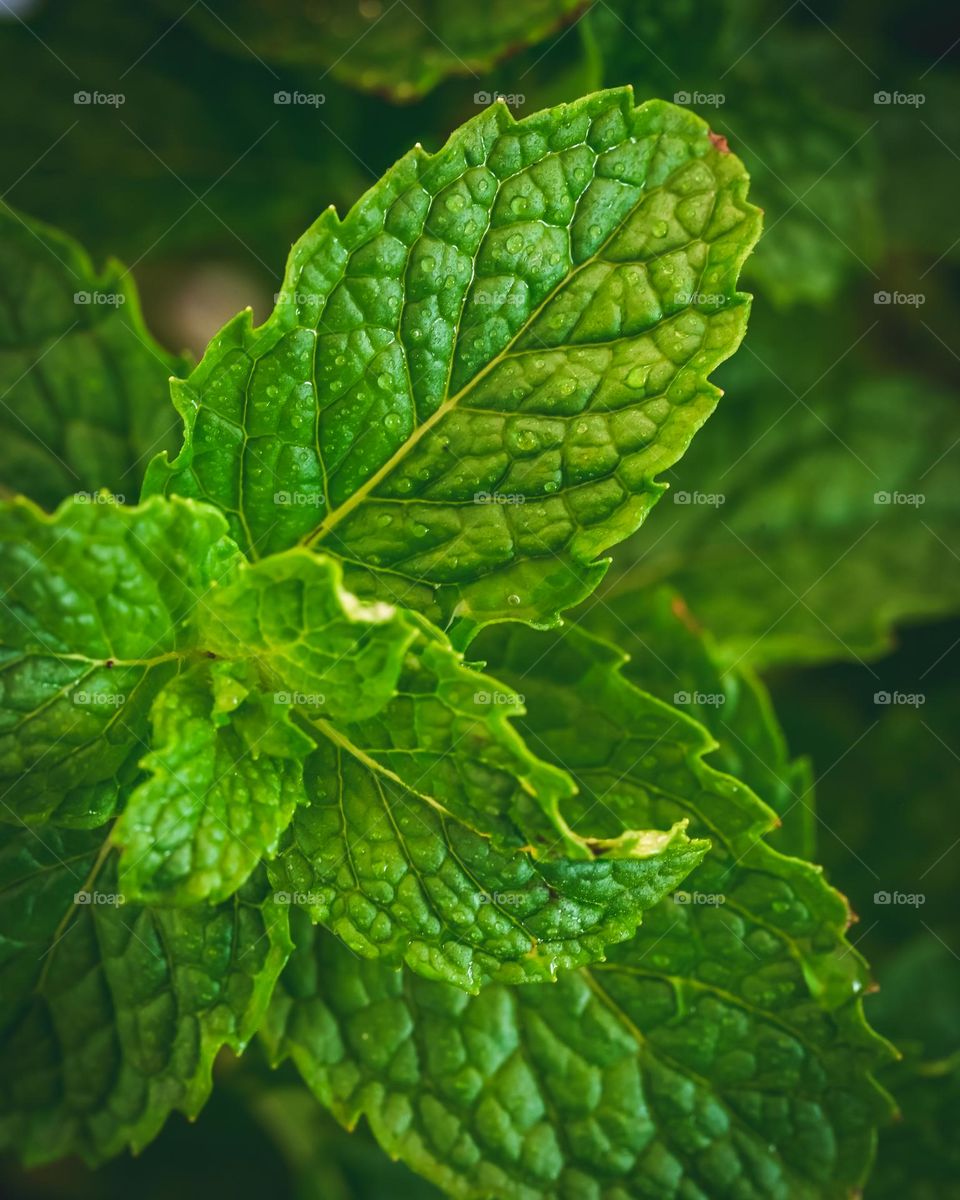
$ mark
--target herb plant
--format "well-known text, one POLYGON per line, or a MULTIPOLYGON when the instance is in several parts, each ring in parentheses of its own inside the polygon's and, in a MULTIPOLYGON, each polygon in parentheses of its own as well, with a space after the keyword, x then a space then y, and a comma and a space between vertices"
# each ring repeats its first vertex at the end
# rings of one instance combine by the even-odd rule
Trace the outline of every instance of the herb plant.
MULTIPOLYGON (((788 449, 770 431, 756 364, 778 354, 779 321, 829 337, 806 309, 758 312, 753 366, 738 356, 727 422, 709 421, 723 394, 711 377, 744 339, 752 299, 737 283, 762 232, 744 164, 723 135, 683 105, 600 84, 635 73, 616 26, 648 19, 628 2, 594 15, 583 33, 592 77, 582 96, 520 117, 501 99, 463 121, 436 152, 410 149, 344 213, 328 207, 293 246, 269 317, 242 311, 215 334, 196 366, 152 340, 127 269, 113 259, 101 272, 72 238, 10 207, 0 213, 0 1144, 32 1169, 76 1155, 94 1168, 153 1143, 175 1113, 198 1117, 233 1051, 259 1123, 310 1165, 318 1196, 345 1142, 318 1121, 318 1104, 351 1131, 362 1117, 385 1152, 417 1173, 369 1185, 472 1200, 833 1199, 858 1193, 896 1109, 888 1084, 930 1126, 922 1051, 899 1053, 863 1016, 872 975, 848 932, 855 914, 818 865, 811 763, 792 757, 757 667, 882 653, 896 621, 954 611, 960 578, 929 544, 910 540, 904 507, 879 513, 882 553, 804 590, 809 562, 840 555, 870 505, 858 473, 811 408, 788 449), (757 443, 722 528, 711 503, 651 515, 673 474, 707 489, 757 443), (798 600, 777 620, 771 593, 781 585, 798 600), (882 605, 870 598, 889 570, 897 574, 882 605)), ((235 14, 214 3, 190 11, 191 34, 236 54, 228 21, 244 30, 243 48, 277 67, 320 68, 352 87, 409 102, 459 73, 483 71, 577 17, 575 3, 495 3, 486 26, 448 11, 439 43, 427 35, 432 6, 406 3, 400 29, 369 29, 370 13, 245 3, 235 14)), ((843 419, 854 443, 866 426, 889 489, 906 488, 955 416, 948 392, 932 395, 903 454, 897 429, 910 378, 856 373, 843 419)), ((837 254, 804 257, 817 222, 793 219, 759 251, 755 277, 781 307, 832 296, 845 270, 837 254)), ((726 52, 730 23, 680 6, 669 19, 692 64, 726 52)), ((950 523, 957 511, 948 462, 936 461, 925 486, 932 520, 950 523)), ((843 122, 823 110, 798 149, 815 163, 843 122)), ((944 1065, 940 1092, 950 1100, 956 1075, 944 1065)), ((779 71, 775 41, 761 71, 779 71)), ((892 1140, 888 1179, 901 1178, 892 1140)))

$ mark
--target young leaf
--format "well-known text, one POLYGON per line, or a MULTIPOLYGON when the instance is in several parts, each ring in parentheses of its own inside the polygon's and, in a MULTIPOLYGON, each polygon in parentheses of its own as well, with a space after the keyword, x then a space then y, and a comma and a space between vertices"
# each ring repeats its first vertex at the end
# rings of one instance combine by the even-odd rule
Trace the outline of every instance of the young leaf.
POLYGON ((638 527, 662 490, 655 475, 676 462, 717 401, 708 373, 735 350, 744 332, 749 299, 735 290, 738 269, 759 234, 759 212, 745 201, 747 178, 739 160, 714 144, 703 121, 658 100, 634 107, 632 93, 620 88, 516 121, 498 104, 462 126, 438 155, 412 150, 341 220, 329 209, 294 247, 277 309, 259 330, 244 312, 215 338, 198 368, 174 393, 185 423, 185 446, 175 461, 154 460, 144 488, 205 498, 226 512, 241 546, 255 557, 300 543, 343 560, 347 587, 417 609, 444 623, 457 619, 461 643, 477 624, 509 618, 546 622, 594 588, 606 566, 597 557, 638 527))
POLYGON ((290 948, 286 909, 264 898, 264 880, 255 880, 226 904, 187 909, 139 907, 124 902, 103 831, 17 828, 0 825, 0 884, 5 896, 0 912, 0 939, 5 947, 0 976, 0 1145, 16 1149, 29 1164, 73 1154, 95 1163, 128 1147, 138 1150, 155 1135, 172 1109, 195 1117, 210 1091, 212 1060, 223 1045, 240 1052, 256 1028, 290 948))
POLYGON ((688 816, 697 832, 711 832, 712 850, 681 892, 649 913, 636 938, 611 949, 607 963, 561 974, 555 986, 487 987, 471 1000, 449 987, 360 961, 298 919, 295 952, 268 1016, 264 1033, 274 1058, 292 1055, 314 1092, 348 1125, 364 1113, 383 1146, 457 1197, 558 1197, 584 1182, 629 1197, 671 1194, 842 1197, 862 1180, 871 1156, 876 1126, 890 1111, 870 1072, 889 1052, 863 1022, 859 996, 867 982, 863 962, 842 936, 850 916, 841 897, 826 885, 818 869, 770 850, 758 836, 773 815, 746 789, 701 761, 712 741, 689 717, 639 692, 619 675, 617 653, 571 628, 558 636, 513 632, 502 658, 529 689, 531 735, 558 760, 562 757, 581 785, 580 810, 609 835, 649 816, 688 816), (698 787, 679 785, 693 771, 698 787), (654 761, 662 775, 644 780, 654 761))
POLYGON ((54 817, 64 824, 98 826, 110 817, 122 788, 136 777, 152 702, 186 654, 198 652, 189 619, 213 581, 224 576, 239 558, 220 513, 188 501, 152 501, 138 508, 120 507, 98 494, 90 504, 68 500, 50 517, 22 499, 0 507, 0 577, 4 601, 0 607, 0 777, 5 789, 0 818, 35 822, 54 817))
POLYGON ((285 719, 256 705, 252 714, 238 720, 231 718, 245 701, 248 690, 218 664, 214 667, 194 666, 173 679, 158 695, 151 711, 153 748, 139 763, 152 776, 134 790, 115 827, 112 841, 124 850, 120 864, 120 889, 143 901, 158 903, 198 900, 223 901, 235 893, 261 859, 272 857, 303 793, 302 757, 314 747, 312 741, 285 719))
POLYGON ((186 373, 187 363, 172 356, 155 343, 144 325, 132 279, 119 263, 111 260, 99 275, 81 246, 65 235, 0 204, 0 444, 0 487, 27 495, 45 507, 53 507, 69 493, 104 489, 122 498, 136 499, 149 458, 176 443, 177 415, 169 400, 169 376, 186 373))
POLYGON ((213 1, 189 12, 190 18, 214 43, 231 53, 255 51, 259 57, 280 64, 322 67, 334 77, 365 90, 384 93, 396 101, 409 101, 424 94, 450 75, 480 75, 509 53, 544 38, 581 5, 582 0, 492 0, 481 22, 469 8, 459 5, 436 5, 423 0, 405 0, 374 12, 329 0, 306 9, 300 0, 269 4, 262 0, 246 0, 240 5, 213 1))

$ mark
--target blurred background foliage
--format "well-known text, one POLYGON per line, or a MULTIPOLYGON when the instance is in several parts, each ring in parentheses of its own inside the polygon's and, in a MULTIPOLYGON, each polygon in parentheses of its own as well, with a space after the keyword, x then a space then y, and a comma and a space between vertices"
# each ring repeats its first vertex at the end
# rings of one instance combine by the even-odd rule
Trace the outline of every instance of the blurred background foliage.
MULTIPOLYGON (((888 1078, 904 1117, 883 1135, 869 1197, 960 1197, 960 1154, 953 1133, 960 1110, 960 925, 955 897, 960 706, 960 538, 958 276, 960 265, 960 32, 954 11, 931 0, 662 0, 487 0, 482 6, 433 4, 425 0, 242 0, 140 0, 6 0, 0 7, 0 99, 7 118, 0 159, 3 200, 76 236, 100 263, 115 254, 134 272, 148 325, 170 352, 198 355, 221 322, 249 303, 259 321, 269 313, 289 246, 330 202, 343 211, 416 140, 433 149, 499 91, 519 116, 603 86, 632 83, 638 98, 671 97, 696 109, 747 163, 767 227, 743 283, 756 297, 746 345, 717 375, 729 395, 669 479, 671 488, 647 524, 618 555, 603 600, 628 612, 631 589, 668 582, 711 633, 716 672, 763 671, 787 737, 778 787, 801 788, 804 819, 783 832, 809 845, 861 917, 852 935, 882 985, 867 1014, 905 1053, 888 1078), (882 904, 875 893, 922 893, 922 907, 882 904), (123 96, 119 104, 82 104, 75 94, 95 91, 123 96), (877 703, 877 693, 922 695, 918 705, 877 703), (883 102, 893 92, 924 97, 918 104, 883 102)), ((122 1158, 94 1175, 70 1162, 25 1174, 8 1164, 0 1172, 0 1193, 33 1198, 248 1196, 325 1200, 436 1196, 436 1191, 384 1157, 363 1128, 346 1136, 285 1073, 267 1074, 256 1052, 219 1064, 219 1087, 194 1129, 177 1117, 139 1159, 122 1158)))

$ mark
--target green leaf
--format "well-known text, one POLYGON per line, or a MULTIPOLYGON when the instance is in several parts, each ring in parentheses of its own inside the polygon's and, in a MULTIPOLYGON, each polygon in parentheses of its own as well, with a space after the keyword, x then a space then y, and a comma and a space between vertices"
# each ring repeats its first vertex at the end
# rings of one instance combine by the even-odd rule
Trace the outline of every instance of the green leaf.
POLYGON ((298 901, 315 921, 330 927, 358 956, 404 962, 422 976, 448 982, 472 993, 491 978, 517 983, 555 978, 558 970, 603 958, 607 947, 632 935, 646 912, 690 873, 706 852, 707 842, 688 840, 682 821, 665 833, 650 831, 596 860, 540 859, 528 853, 499 851, 484 837, 420 794, 364 765, 336 746, 322 747, 307 765, 307 804, 294 815, 288 847, 271 865, 270 874, 280 899, 298 901))
POLYGON ((415 627, 387 604, 363 605, 344 588, 338 562, 297 549, 251 565, 242 562, 230 580, 210 596, 198 614, 199 637, 205 647, 221 658, 242 659, 255 655, 260 671, 281 690, 277 700, 322 712, 332 720, 368 718, 378 712, 392 695, 407 649, 417 635, 415 627))
POLYGON ((223 577, 239 557, 219 513, 187 501, 152 501, 138 508, 121 507, 98 495, 88 504, 69 499, 50 517, 23 499, 0 507, 0 647, 0 776, 5 792, 0 817, 34 823, 55 817, 60 824, 101 825, 114 811, 121 790, 137 777, 137 761, 145 746, 150 706, 185 654, 197 651, 190 619, 213 580, 223 577))
POLYGON ((4 603, 0 611, 0 643, 3 647, 0 702, 0 777, 10 782, 9 805, 22 820, 35 821, 55 816, 63 824, 96 825, 109 818, 122 787, 135 779, 138 761, 149 743, 148 714, 161 688, 187 663, 215 658, 231 658, 248 673, 219 683, 244 694, 218 696, 218 716, 264 726, 246 734, 257 743, 295 709, 328 706, 332 717, 371 715, 392 696, 404 653, 416 631, 388 606, 362 606, 341 587, 339 565, 301 550, 253 567, 242 561, 219 512, 191 501, 154 499, 135 509, 99 502, 66 501, 51 518, 24 500, 0 508, 4 603), (253 710, 265 703, 273 718, 268 722, 253 710))
POLYGON ((305 804, 296 811, 284 848, 269 870, 279 895, 307 907, 313 920, 327 924, 356 954, 405 962, 420 973, 473 991, 489 978, 517 981, 553 978, 558 969, 602 957, 606 946, 632 935, 648 909, 676 886, 702 858, 708 843, 688 840, 683 820, 659 830, 626 830, 609 839, 584 838, 569 829, 563 813, 574 791, 568 775, 533 756, 514 728, 523 711, 522 696, 505 691, 497 680, 466 667, 441 636, 424 628, 397 683, 397 695, 371 720, 334 724, 314 720, 313 728, 328 739, 305 764, 305 804))
POLYGON ((875 153, 864 131, 868 120, 861 108, 863 92, 851 88, 845 97, 842 82, 851 71, 850 51, 830 30, 803 21, 804 14, 770 10, 763 14, 752 0, 705 7, 694 0, 678 0, 668 6, 652 6, 644 0, 607 0, 592 7, 587 17, 604 63, 604 81, 609 84, 631 83, 646 94, 669 95, 697 110, 743 159, 764 210, 767 232, 746 266, 747 281, 776 306, 825 303, 835 296, 846 279, 875 262, 881 238, 876 211, 881 197, 875 153), (830 78, 829 90, 815 82, 830 78))
POLYGON ((186 373, 186 363, 172 356, 155 343, 145 327, 132 279, 119 263, 112 261, 98 274, 86 253, 69 237, 0 204, 0 446, 0 488, 23 493, 47 507, 53 507, 68 493, 104 489, 121 498, 136 499, 149 458, 176 443, 177 414, 169 400, 168 377, 186 373))
POLYGON ((704 122, 657 100, 634 107, 631 93, 621 88, 515 121, 501 104, 466 123, 435 156, 416 149, 402 159, 342 220, 329 209, 293 249, 277 309, 258 330, 245 312, 218 334, 198 368, 174 393, 186 425, 184 449, 173 463, 157 458, 149 469, 145 489, 202 497, 222 507, 241 546, 254 557, 301 543, 343 560, 347 587, 417 609, 444 624, 456 619, 458 644, 480 623, 511 618, 545 622, 592 590, 606 569, 598 556, 638 527, 663 488, 655 476, 677 460, 718 400, 707 374, 736 349, 745 326, 749 300, 734 289, 738 270, 759 232, 759 212, 744 201, 747 178, 738 159, 715 148, 704 122))
POLYGON ((623 589, 573 615, 583 628, 618 646, 628 657, 622 666, 623 675, 641 689, 695 717, 718 743, 710 762, 745 783, 773 809, 783 824, 769 834, 769 842, 782 852, 809 859, 815 856, 815 844, 812 766, 807 758, 792 759, 765 685, 750 668, 740 663, 730 663, 710 634, 696 624, 682 598, 668 588, 634 588, 627 577, 623 589))
POLYGON ((264 899, 264 880, 255 881, 224 905, 185 909, 138 907, 123 902, 116 883, 115 860, 101 831, 33 830, 0 826, 0 884, 4 893, 0 929, 4 950, 0 976, 0 1144, 17 1150, 29 1164, 76 1153, 93 1163, 129 1147, 136 1151, 152 1138, 172 1109, 194 1117, 210 1092, 212 1060, 223 1045, 241 1051, 256 1028, 290 948, 286 910, 264 899))
POLYGON ((864 331, 832 315, 809 315, 795 323, 796 343, 785 358, 780 321, 760 317, 732 373, 730 397, 711 426, 711 438, 699 441, 677 473, 675 498, 691 502, 675 505, 658 543, 625 548, 624 561, 642 557, 621 580, 611 580, 612 591, 642 589, 667 580, 685 597, 695 617, 709 628, 731 659, 758 665, 876 657, 889 648, 896 623, 945 615, 960 608, 960 561, 953 549, 960 524, 954 458, 960 431, 955 394, 918 376, 881 375, 854 352, 844 357, 864 331), (804 347, 821 347, 813 361, 804 347), (912 432, 905 441, 903 431, 907 418, 912 432))
POLYGON ((578 9, 582 0, 493 0, 479 21, 470 9, 459 5, 437 5, 425 0, 410 0, 381 9, 326 1, 308 8, 299 0, 284 0, 279 4, 268 4, 263 0, 246 0, 240 5, 214 1, 190 12, 190 20, 219 47, 235 54, 254 53, 272 63, 326 68, 325 73, 362 89, 381 92, 398 101, 408 101, 424 94, 449 75, 475 75, 488 70, 501 58, 552 33, 566 16, 578 9))
POLYGON ((247 720, 235 721, 234 713, 244 702, 247 690, 218 666, 195 666, 175 678, 159 693, 151 712, 153 748, 140 762, 153 776, 134 790, 114 830, 112 841, 124 850, 120 865, 120 889, 147 903, 166 903, 227 900, 243 883, 260 860, 272 857, 303 793, 302 757, 314 747, 311 740, 282 718, 258 708, 247 720))
POLYGON ((711 834, 712 850, 681 892, 652 910, 635 938, 610 950, 608 962, 562 974, 554 985, 488 986, 472 999, 453 988, 361 961, 298 920, 295 951, 266 1021, 265 1035, 274 1059, 291 1056, 316 1094, 346 1124, 365 1114, 383 1146, 455 1196, 528 1198, 565 1196, 586 1185, 625 1197, 684 1195, 840 1198, 862 1181, 888 1101, 869 1073, 890 1051, 864 1024, 859 998, 868 981, 863 962, 843 937, 849 915, 843 899, 826 885, 818 868, 776 853, 759 836, 773 815, 747 789, 702 761, 712 741, 689 717, 638 691, 618 673, 619 654, 571 628, 556 636, 512 631, 498 669, 526 683, 530 709, 524 725, 540 747, 563 759, 582 788, 578 804, 593 826, 613 835, 630 822, 688 816, 693 830, 711 834))

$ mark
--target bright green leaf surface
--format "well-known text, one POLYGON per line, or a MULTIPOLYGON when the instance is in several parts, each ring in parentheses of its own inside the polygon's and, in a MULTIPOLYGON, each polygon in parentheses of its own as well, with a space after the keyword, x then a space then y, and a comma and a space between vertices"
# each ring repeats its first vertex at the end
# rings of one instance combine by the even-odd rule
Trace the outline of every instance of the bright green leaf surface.
POLYGON ((554 1197, 842 1197, 861 1180, 871 1156, 876 1125, 888 1114, 887 1101, 868 1073, 888 1052, 862 1021, 859 996, 867 981, 862 960, 843 938, 848 916, 843 899, 825 884, 817 867, 778 855, 759 839, 772 814, 743 787, 701 761, 711 742, 691 719, 636 690, 618 674, 617 653, 571 629, 558 634, 512 633, 497 668, 528 686, 528 733, 568 767, 583 788, 579 803, 593 827, 614 834, 639 817, 688 816, 695 831, 711 833, 714 847, 682 891, 648 914, 637 938, 611 949, 608 963, 562 974, 555 985, 484 988, 474 1000, 448 987, 366 964, 298 924, 297 949, 265 1030, 275 1056, 292 1055, 315 1092, 345 1122, 365 1113, 383 1145, 458 1197, 554 1197), (668 787, 668 767, 676 780, 693 772, 698 787, 668 787))
POLYGON ((286 909, 264 900, 263 879, 224 904, 183 909, 140 907, 118 901, 114 857, 106 855, 103 831, 33 830, 0 826, 0 882, 5 896, 0 912, 0 941, 3 947, 0 996, 0 1142, 32 1163, 75 1153, 93 1162, 151 1140, 173 1108, 194 1116, 210 1092, 213 1056, 226 1044, 239 1052, 255 1030, 289 950, 286 909))
POLYGON ((227 899, 240 887, 261 858, 271 858, 303 792, 302 756, 312 749, 312 741, 288 723, 286 711, 265 713, 262 706, 246 719, 233 719, 246 693, 232 678, 205 666, 196 666, 172 680, 158 695, 151 713, 153 748, 140 762, 153 776, 134 790, 114 830, 113 841, 124 849, 120 869, 120 888, 147 902, 205 899, 215 902, 227 899), (225 707, 222 697, 225 688, 233 692, 225 707))
POLYGON ((241 5, 214 0, 191 11, 191 19, 217 44, 232 54, 253 52, 270 62, 321 67, 338 79, 366 90, 382 92, 401 102, 420 96, 449 75, 466 75, 488 70, 498 59, 549 34, 582 4, 582 0, 491 0, 480 21, 470 7, 427 0, 409 0, 372 6, 347 0, 328 0, 308 5, 302 0, 268 3, 264 0, 244 0, 241 5))
POLYGON ((314 726, 329 739, 305 765, 306 805, 297 810, 284 850, 270 869, 274 884, 334 931, 359 955, 405 961, 420 973, 473 990, 488 977, 517 981, 554 977, 557 969, 602 957, 605 946, 631 936, 648 908, 674 888, 704 856, 706 842, 688 840, 682 822, 662 832, 626 830, 605 841, 576 835, 563 818, 574 789, 568 775, 532 755, 514 728, 523 711, 521 696, 507 692, 497 680, 464 666, 439 635, 425 631, 412 647, 394 699, 371 720, 314 726))
POLYGON ((114 260, 98 275, 86 253, 71 239, 0 204, 0 440, 0 488, 22 493, 51 509, 68 493, 103 489, 132 501, 137 497, 147 463, 158 451, 175 446, 178 418, 169 398, 169 376, 186 373, 186 364, 157 346, 144 326, 132 280, 114 260))
POLYGON ((62 824, 97 825, 110 817, 122 786, 134 779, 145 743, 150 705, 185 653, 197 647, 188 620, 213 580, 224 575, 238 557, 221 515, 188 502, 153 502, 135 509, 109 503, 68 501, 50 518, 25 501, 0 506, 0 558, 3 592, 0 610, 0 776, 6 789, 1 817, 35 822, 55 815, 62 824))
POLYGON ((708 373, 733 352, 743 335, 748 303, 735 289, 738 270, 759 232, 759 213, 745 202, 746 176, 738 159, 715 148, 704 122, 668 104, 652 101, 635 108, 630 91, 617 89, 516 122, 500 104, 465 124, 436 156, 416 149, 400 161, 342 220, 328 210, 293 249, 278 308, 259 330, 243 313, 214 339, 200 366, 174 396, 186 422, 186 446, 173 464, 157 459, 145 488, 206 498, 224 509, 243 548, 256 556, 302 543, 343 559, 347 587, 419 609, 436 619, 459 619, 465 636, 476 624, 511 617, 544 622, 592 590, 604 572, 598 556, 638 527, 662 490, 655 476, 676 461, 717 402, 708 373))

